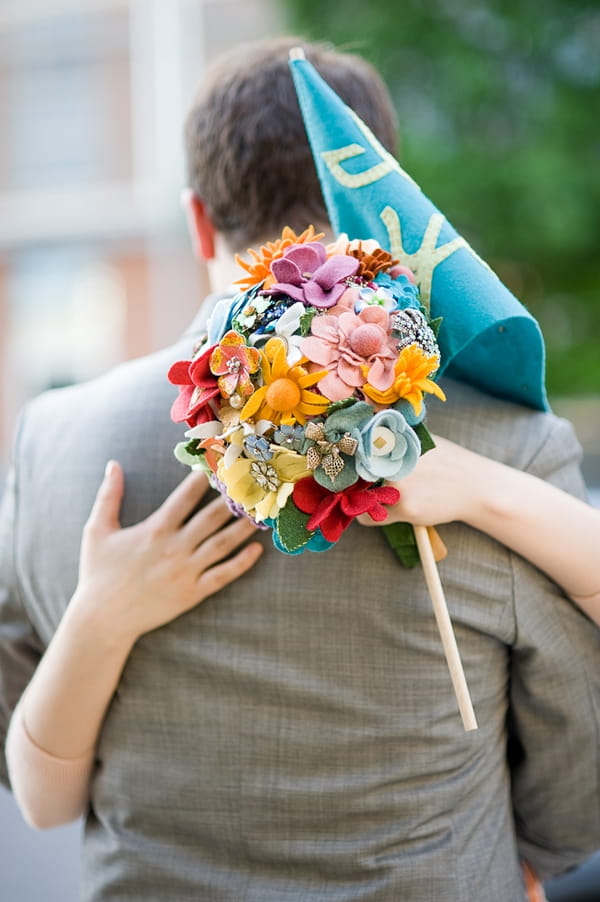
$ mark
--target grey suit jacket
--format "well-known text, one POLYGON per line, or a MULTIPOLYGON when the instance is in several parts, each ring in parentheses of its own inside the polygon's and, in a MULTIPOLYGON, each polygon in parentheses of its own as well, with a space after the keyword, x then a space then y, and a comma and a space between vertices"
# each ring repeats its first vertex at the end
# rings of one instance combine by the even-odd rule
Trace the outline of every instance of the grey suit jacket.
MULTIPOLYGON (((545 878, 568 868, 600 846, 599 740, 600 710, 600 632, 542 574, 489 538, 458 523, 440 528, 450 554, 439 567, 480 727, 474 734, 463 731, 421 569, 406 571, 396 562, 380 530, 352 526, 333 551, 289 557, 276 552, 265 534, 266 553, 252 572, 188 614, 137 641, 102 728, 84 838, 82 899, 88 902, 199 902, 359 902, 517 902, 524 899, 518 856, 524 854, 545 878)), ((80 534, 108 458, 124 464, 127 486, 122 522, 133 523, 149 513, 185 473, 171 452, 184 429, 168 421, 174 390, 164 378, 170 362, 190 354, 190 334, 178 346, 118 368, 94 382, 49 393, 32 402, 22 418, 0 522, 0 725, 4 734, 8 719, 75 587, 80 534)), ((429 403, 431 429, 580 494, 579 448, 566 422, 491 399, 457 383, 446 383, 447 404, 429 403)))

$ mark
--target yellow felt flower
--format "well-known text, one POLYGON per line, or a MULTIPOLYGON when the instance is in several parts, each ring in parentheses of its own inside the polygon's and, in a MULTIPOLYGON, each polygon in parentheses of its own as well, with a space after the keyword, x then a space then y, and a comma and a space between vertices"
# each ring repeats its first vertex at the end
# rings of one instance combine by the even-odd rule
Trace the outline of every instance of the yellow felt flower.
POLYGON ((306 465, 306 457, 290 450, 281 448, 275 451, 272 458, 266 461, 250 459, 245 457, 239 458, 228 467, 222 458, 217 465, 217 476, 226 486, 228 495, 258 521, 276 517, 292 493, 295 482, 311 474, 306 465))
POLYGON ((261 362, 263 385, 254 392, 241 410, 240 417, 242 421, 251 418, 268 420, 276 425, 292 425, 297 422, 303 425, 308 417, 313 417, 324 413, 330 403, 329 399, 307 389, 315 384, 326 375, 326 370, 310 374, 301 364, 307 360, 303 357, 297 365, 289 366, 286 354, 286 345, 281 339, 273 338, 268 341, 262 354, 261 362))
MULTIPOLYGON (((439 368, 439 359, 437 355, 427 356, 417 344, 412 344, 402 350, 394 366, 394 377, 391 385, 386 391, 379 391, 367 382, 362 387, 362 391, 379 406, 389 407, 401 399, 408 401, 412 406, 417 416, 421 413, 424 393, 432 393, 442 400, 446 400, 444 392, 429 376, 439 368)), ((368 366, 362 366, 363 373, 368 377, 368 366)))

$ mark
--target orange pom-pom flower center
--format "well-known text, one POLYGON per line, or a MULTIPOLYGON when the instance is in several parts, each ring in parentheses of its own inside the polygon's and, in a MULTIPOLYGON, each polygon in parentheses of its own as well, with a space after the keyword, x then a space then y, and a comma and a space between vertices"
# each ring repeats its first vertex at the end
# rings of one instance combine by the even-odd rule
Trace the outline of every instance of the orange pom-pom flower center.
POLYGON ((266 401, 273 410, 282 413, 294 409, 299 403, 301 399, 301 390, 295 382, 288 378, 283 377, 274 380, 269 386, 266 395, 266 401))

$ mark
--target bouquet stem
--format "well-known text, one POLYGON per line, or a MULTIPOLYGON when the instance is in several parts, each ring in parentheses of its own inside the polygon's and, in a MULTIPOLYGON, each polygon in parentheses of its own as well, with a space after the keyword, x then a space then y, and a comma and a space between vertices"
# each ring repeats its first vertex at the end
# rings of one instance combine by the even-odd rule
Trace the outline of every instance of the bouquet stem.
POLYGON ((449 670, 465 732, 477 729, 477 723, 463 669, 442 586, 437 568, 427 527, 415 526, 414 532, 427 586, 429 591, 449 670))

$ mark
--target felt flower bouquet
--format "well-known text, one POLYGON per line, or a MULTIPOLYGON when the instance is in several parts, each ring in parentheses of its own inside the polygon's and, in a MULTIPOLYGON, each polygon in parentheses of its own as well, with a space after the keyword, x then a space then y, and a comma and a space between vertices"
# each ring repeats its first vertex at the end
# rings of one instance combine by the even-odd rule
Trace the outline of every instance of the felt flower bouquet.
POLYGON ((180 389, 171 411, 172 418, 191 427, 174 451, 180 461, 208 472, 212 485, 224 494, 233 512, 272 530, 273 544, 283 552, 324 551, 334 545, 355 517, 365 513, 380 523, 399 560, 410 567, 421 560, 465 730, 475 729, 477 725, 436 567, 429 530, 400 523, 386 524, 387 506, 399 501, 399 490, 389 483, 404 478, 433 443, 424 423, 426 393, 446 400, 434 378, 441 362, 436 333, 441 320, 428 321, 412 272, 373 241, 351 241, 343 234, 334 244, 324 245, 311 226, 298 236, 287 227, 280 238, 250 252, 250 262, 236 258, 247 274, 238 281, 242 293, 218 303, 208 321, 208 334, 190 359, 173 363, 168 378, 180 389))
POLYGON ((217 305, 208 324, 208 336, 189 360, 175 362, 169 372, 169 380, 180 388, 171 412, 174 421, 188 423, 187 440, 178 444, 174 453, 182 462, 208 471, 212 485, 226 496, 233 511, 272 529, 273 542, 282 552, 322 551, 332 546, 356 516, 367 513, 377 522, 386 520, 386 506, 398 502, 399 491, 386 483, 405 477, 432 442, 423 423, 426 393, 445 399, 434 378, 440 362, 435 323, 427 320, 412 273, 372 241, 349 241, 345 236, 326 246, 311 227, 298 236, 287 227, 280 238, 250 253, 250 263, 237 258, 247 274, 238 281, 242 293, 217 305))

